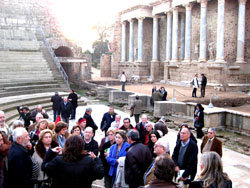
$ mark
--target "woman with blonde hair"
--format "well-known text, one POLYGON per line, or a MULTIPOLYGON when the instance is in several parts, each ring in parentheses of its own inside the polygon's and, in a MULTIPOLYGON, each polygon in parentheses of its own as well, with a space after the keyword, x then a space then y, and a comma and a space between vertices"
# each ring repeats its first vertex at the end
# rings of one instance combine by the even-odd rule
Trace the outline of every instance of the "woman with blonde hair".
POLYGON ((39 172, 37 182, 38 188, 39 188, 46 185, 46 183, 49 183, 49 179, 46 173, 41 170, 41 166, 44 158, 45 158, 46 152, 51 148, 57 147, 59 145, 54 141, 52 140, 53 134, 53 132, 49 129, 45 129, 41 131, 39 135, 39 140, 37 144, 35 146, 35 151, 32 157, 34 160, 38 162, 39 168, 39 172))
POLYGON ((202 154, 200 163, 201 173, 197 180, 193 181, 190 185, 189 188, 232 188, 232 182, 229 178, 227 174, 223 172, 223 168, 221 159, 219 155, 215 152, 206 152, 202 154))
POLYGON ((48 128, 48 121, 45 119, 40 119, 36 127, 36 130, 30 132, 30 135, 29 135, 31 139, 31 142, 33 145, 37 143, 39 139, 39 135, 41 131, 48 128))

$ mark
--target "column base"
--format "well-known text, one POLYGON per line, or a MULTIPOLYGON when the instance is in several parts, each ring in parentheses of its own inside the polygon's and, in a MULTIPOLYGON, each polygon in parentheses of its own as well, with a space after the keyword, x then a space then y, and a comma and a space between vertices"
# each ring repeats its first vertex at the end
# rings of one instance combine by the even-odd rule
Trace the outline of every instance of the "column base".
POLYGON ((178 59, 174 59, 170 60, 170 63, 177 63, 178 61, 178 59))
POLYGON ((198 62, 206 62, 206 59, 204 58, 200 58, 199 57, 198 62))
POLYGON ((185 59, 181 62, 188 63, 192 62, 191 61, 191 59, 185 59))
POLYGON ((144 61, 142 60, 137 60, 134 62, 141 63, 144 61))
POLYGON ((225 63, 227 62, 223 59, 217 59, 216 58, 215 63, 225 63))
POLYGON ((235 63, 242 64, 246 64, 248 62, 244 61, 244 59, 238 59, 238 61, 237 59, 235 63))

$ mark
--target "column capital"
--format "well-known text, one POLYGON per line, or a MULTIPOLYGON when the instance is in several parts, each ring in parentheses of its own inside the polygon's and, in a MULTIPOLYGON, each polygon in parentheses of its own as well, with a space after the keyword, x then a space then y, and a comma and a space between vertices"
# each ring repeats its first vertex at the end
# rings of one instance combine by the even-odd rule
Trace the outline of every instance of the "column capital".
POLYGON ((193 4, 191 3, 186 4, 182 5, 185 6, 186 10, 191 11, 191 10, 193 6, 193 4))
POLYGON ((207 7, 207 0, 200 0, 201 7, 207 7))
POLYGON ((152 15, 154 16, 152 17, 157 19, 161 17, 158 15, 152 15))
POLYGON ((174 7, 173 6, 172 11, 175 12, 177 11, 178 13, 178 7, 174 7))
POLYGON ((225 0, 218 0, 218 4, 223 3, 225 4, 225 0))
POLYGON ((238 0, 238 3, 241 4, 245 5, 247 1, 248 0, 238 0))
POLYGON ((144 17, 138 17, 138 19, 137 17, 138 21, 142 21, 146 18, 144 17))
POLYGON ((126 26, 127 22, 128 21, 122 21, 121 24, 126 26))
POLYGON ((127 20, 131 23, 132 23, 136 20, 132 19, 127 20))

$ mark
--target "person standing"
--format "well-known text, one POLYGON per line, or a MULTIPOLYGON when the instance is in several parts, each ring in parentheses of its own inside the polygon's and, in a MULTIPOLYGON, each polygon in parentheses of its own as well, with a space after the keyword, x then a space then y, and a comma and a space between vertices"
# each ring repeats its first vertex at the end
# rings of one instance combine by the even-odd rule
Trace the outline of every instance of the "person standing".
POLYGON ((105 135, 107 131, 111 125, 111 123, 115 121, 115 116, 118 115, 114 112, 114 108, 115 107, 111 106, 109 107, 109 111, 105 113, 104 113, 101 123, 101 130, 106 132, 105 133, 105 135))
POLYGON ((125 72, 122 72, 122 74, 120 80, 122 84, 122 91, 125 91, 125 86, 127 79, 125 72))
POLYGON ((198 160, 197 158, 198 154, 198 149, 197 145, 194 141, 190 139, 191 131, 187 128, 182 128, 181 132, 180 133, 180 139, 181 141, 176 144, 172 157, 173 160, 175 164, 176 165, 175 170, 179 175, 178 174, 177 180, 181 183, 183 187, 187 187, 186 185, 190 183, 194 178, 196 174, 197 170, 197 166, 198 160))
POLYGON ((199 88, 198 75, 199 74, 195 74, 195 76, 192 81, 193 89, 192 93, 192 97, 197 97, 196 94, 197 89, 199 88))
POLYGON ((208 134, 203 137, 201 147, 201 153, 207 152, 209 151, 213 151, 217 153, 222 157, 222 143, 216 136, 216 132, 214 128, 209 128, 208 133, 208 134))
POLYGON ((199 103, 195 106, 194 113, 194 127, 196 128, 197 134, 197 138, 202 138, 204 134, 203 135, 202 129, 204 126, 204 109, 200 103, 199 103))
POLYGON ((140 100, 138 94, 135 98, 135 100, 132 105, 131 108, 132 111, 133 109, 133 113, 135 120, 136 124, 139 123, 139 117, 141 113, 142 109, 142 101, 140 100))
POLYGON ((73 89, 72 90, 71 88, 70 93, 68 96, 68 100, 71 102, 72 106, 71 118, 69 119, 75 119, 76 111, 76 109, 78 105, 78 97, 76 93, 75 93, 73 89))
POLYGON ((55 123, 58 113, 59 115, 60 105, 60 104, 62 100, 61 96, 59 96, 58 92, 55 92, 55 95, 51 97, 52 107, 53 111, 54 121, 55 123))
POLYGON ((69 123, 69 118, 72 112, 72 106, 71 102, 69 102, 67 97, 64 97, 63 101, 61 101, 60 106, 59 114, 61 114, 62 120, 67 123, 69 123))
POLYGON ((207 82, 207 78, 206 77, 204 74, 201 74, 202 78, 201 83, 201 97, 205 97, 205 90, 207 82))
POLYGON ((24 126, 27 130, 30 125, 31 118, 31 114, 29 108, 26 106, 23 107, 17 106, 17 111, 18 111, 20 115, 19 120, 23 121, 24 125, 24 126))
POLYGON ((5 113, 4 112, 0 110, 0 131, 4 132, 8 138, 10 136, 10 132, 9 127, 5 122, 5 113))
POLYGON ((33 164, 29 150, 32 146, 31 147, 30 139, 29 135, 25 128, 21 127, 19 127, 14 130, 12 135, 13 137, 13 142, 10 148, 8 156, 8 183, 10 188, 19 187, 32 188, 34 187, 34 183, 32 180, 32 174, 33 164))
POLYGON ((127 135, 128 139, 128 143, 132 145, 127 149, 127 153, 125 161, 125 181, 129 186, 129 188, 137 188, 141 185, 143 185, 143 178, 144 174, 148 168, 152 161, 152 158, 151 153, 148 147, 139 142, 139 132, 136 130, 130 130, 127 135))
POLYGON ((95 135, 95 132, 98 128, 96 124, 91 116, 92 112, 92 108, 91 107, 87 107, 85 111, 84 117, 82 118, 86 119, 86 127, 92 127, 92 128, 94 132, 95 135))

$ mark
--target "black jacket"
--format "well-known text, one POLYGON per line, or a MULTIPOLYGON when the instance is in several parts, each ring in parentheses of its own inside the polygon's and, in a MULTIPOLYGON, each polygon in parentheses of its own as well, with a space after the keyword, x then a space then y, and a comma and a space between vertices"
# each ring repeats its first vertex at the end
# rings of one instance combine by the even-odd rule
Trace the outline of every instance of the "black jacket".
POLYGON ((72 110, 72 104, 69 102, 66 103, 66 107, 64 104, 64 101, 61 101, 60 106, 59 115, 60 113, 62 117, 66 118, 70 117, 72 110))
POLYGON ((89 151, 93 152, 97 157, 98 155, 98 151, 99 153, 98 147, 98 145, 97 140, 96 142, 93 138, 89 143, 86 143, 84 140, 85 146, 85 151, 86 149, 89 153, 89 151))
POLYGON ((197 109, 194 109, 194 116, 195 120, 194 124, 196 124, 196 123, 200 125, 200 128, 204 127, 204 111, 202 110, 200 110, 200 112, 198 116, 196 115, 195 114, 195 110, 197 109))
POLYGON ((91 116, 89 114, 85 113, 83 118, 87 119, 86 120, 86 127, 92 127, 95 133, 95 130, 99 129, 98 128, 91 116))
MULTIPOLYGON (((105 142, 102 147, 100 151, 100 156, 99 156, 102 161, 104 167, 104 171, 106 175, 108 175, 110 167, 110 166, 107 162, 107 160, 104 154, 106 149, 108 149, 112 146, 110 142, 110 141, 106 142, 105 142)), ((116 142, 112 143, 115 144, 115 143, 116 142)))
POLYGON ((71 92, 68 96, 68 99, 72 99, 72 101, 70 101, 72 104, 73 108, 76 108, 78 105, 78 98, 77 94, 73 93, 71 95, 71 92))
POLYGON ((53 104, 52 105, 52 109, 55 111, 59 111, 60 109, 60 104, 62 100, 61 96, 57 95, 55 95, 51 97, 51 101, 53 104))
POLYGON ((207 82, 207 78, 204 76, 202 76, 201 85, 206 86, 207 82))
MULTIPOLYGON (((198 159, 197 160, 198 153, 198 149, 197 145, 194 141, 190 139, 190 141, 188 144, 184 157, 183 164, 183 168, 181 169, 185 170, 182 176, 184 178, 189 177, 187 176, 191 175, 191 180, 193 180, 195 176, 197 171, 197 167, 198 159)), ((181 146, 181 142, 178 142, 174 149, 174 151, 172 157, 173 160, 176 166, 179 166, 178 162, 178 158, 179 152, 181 146)))
POLYGON ((24 127, 26 127, 27 128, 30 124, 30 122, 32 118, 31 117, 31 113, 29 112, 25 114, 23 112, 20 108, 20 106, 18 106, 17 109, 20 115, 20 119, 21 117, 24 121, 24 127))
POLYGON ((128 148, 127 149, 127 153, 125 161, 125 181, 129 186, 131 188, 138 187, 141 185, 143 185, 143 176, 145 172, 148 168, 152 161, 151 153, 148 147, 139 142, 135 142, 128 148))
POLYGON ((32 174, 32 168, 33 164, 31 158, 31 156, 28 150, 19 144, 15 142, 13 142, 10 148, 8 155, 8 178, 9 188, 22 187, 29 188, 33 188, 34 185, 31 180, 32 174))
POLYGON ((53 159, 55 155, 52 151, 53 150, 49 150, 46 154, 44 161, 42 164, 42 170, 48 174, 53 180, 52 187, 55 188, 83 188, 81 187, 91 188, 92 181, 103 178, 104 174, 103 166, 101 161, 98 157, 93 160, 90 156, 86 155, 82 157, 79 161, 73 162, 68 162, 64 161, 61 155, 57 156, 53 159))
POLYGON ((110 126, 113 121, 115 121, 115 117, 117 114, 115 113, 111 115, 109 112, 106 112, 103 116, 101 123, 101 127, 102 131, 105 131, 106 132, 110 126))
MULTIPOLYGON (((189 186, 189 188, 203 188, 203 181, 193 181, 189 186)), ((223 184, 222 188, 232 188, 232 181, 230 180, 228 181, 224 181, 224 184, 223 184)), ((218 187, 216 182, 213 183, 213 184, 208 187, 209 188, 216 188, 218 187)))

